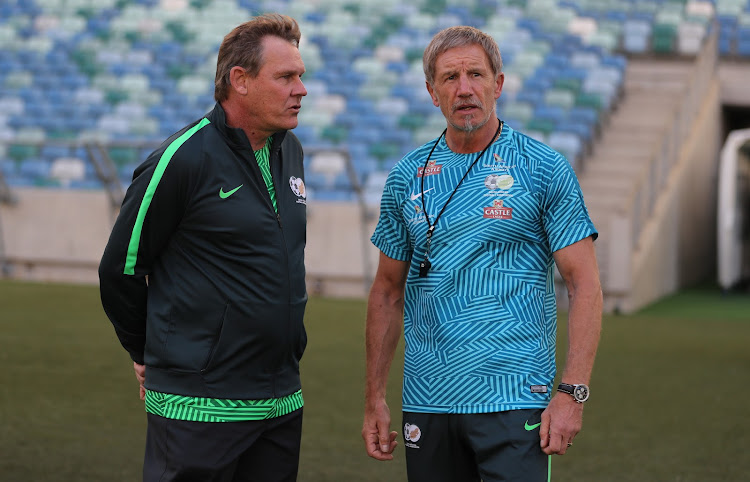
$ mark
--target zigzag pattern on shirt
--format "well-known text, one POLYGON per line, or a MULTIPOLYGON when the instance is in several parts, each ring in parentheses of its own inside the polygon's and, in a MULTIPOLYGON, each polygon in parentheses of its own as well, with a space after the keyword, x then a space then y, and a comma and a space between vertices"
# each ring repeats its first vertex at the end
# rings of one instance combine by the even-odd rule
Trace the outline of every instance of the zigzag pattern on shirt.
POLYGON ((302 407, 304 403, 301 390, 282 398, 259 400, 241 400, 195 397, 161 393, 148 390, 146 394, 145 407, 147 412, 170 419, 203 422, 225 422, 269 419, 288 414, 302 407))
POLYGON ((555 350, 556 316, 552 252, 594 233, 576 178, 567 161, 551 149, 506 127, 501 137, 470 170, 436 223, 436 218, 478 154, 455 154, 442 139, 430 158, 433 169, 424 177, 418 176, 433 142, 408 154, 390 173, 382 199, 380 219, 372 241, 387 255, 412 262, 405 295, 404 329, 406 344, 403 410, 442 413, 470 413, 546 406, 549 393, 531 393, 530 385, 550 386, 555 375, 555 350), (425 257, 428 224, 425 220, 425 210, 435 226, 430 255, 431 268, 426 278, 418 277, 418 265, 425 257))

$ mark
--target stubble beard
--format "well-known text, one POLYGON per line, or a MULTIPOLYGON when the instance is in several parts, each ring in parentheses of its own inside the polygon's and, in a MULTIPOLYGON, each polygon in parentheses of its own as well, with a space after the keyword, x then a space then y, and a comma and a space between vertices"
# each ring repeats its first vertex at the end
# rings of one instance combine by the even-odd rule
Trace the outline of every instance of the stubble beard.
MULTIPOLYGON (((464 120, 463 124, 460 124, 449 121, 452 127, 460 131, 467 133, 471 133, 483 127, 491 119, 491 113, 484 118, 474 123, 471 115, 464 116, 464 120)), ((486 112, 484 104, 480 100, 472 101, 472 105, 478 107, 482 112, 486 112)), ((459 102, 451 108, 451 112, 454 113, 458 110, 458 105, 466 104, 462 102, 459 102)))

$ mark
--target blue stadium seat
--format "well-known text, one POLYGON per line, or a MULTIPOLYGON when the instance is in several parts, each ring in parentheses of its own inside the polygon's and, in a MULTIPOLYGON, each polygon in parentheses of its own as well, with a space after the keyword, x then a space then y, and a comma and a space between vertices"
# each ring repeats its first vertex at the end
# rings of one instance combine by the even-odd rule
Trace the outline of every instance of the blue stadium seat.
POLYGON ((572 121, 568 120, 557 125, 555 130, 558 132, 565 132, 572 133, 579 137, 584 143, 588 143, 594 136, 594 129, 592 125, 584 122, 576 121, 572 121))
POLYGON ((577 123, 582 123, 590 127, 595 126, 599 120, 599 114, 594 108, 580 107, 573 107, 567 114, 567 118, 568 122, 577 123))
POLYGON ((4 177, 7 177, 16 175, 18 171, 17 167, 16 162, 8 158, 0 158, 0 171, 4 177))
POLYGON ((736 50, 737 55, 744 57, 750 57, 750 39, 746 39, 744 40, 738 40, 736 50))
POLYGON ((555 51, 548 54, 545 60, 544 65, 537 70, 542 69, 549 69, 549 72, 553 72, 557 74, 562 70, 569 66, 569 59, 567 55, 555 51))
POLYGON ((534 111, 534 118, 538 120, 550 121, 556 124, 562 123, 566 116, 565 110, 560 107, 556 106, 539 105, 534 111))
POLYGON ((536 106, 544 102, 544 90, 527 90, 525 89, 518 93, 515 100, 519 102, 531 104, 532 106, 536 106))
POLYGON ((19 175, 31 178, 38 178, 45 179, 49 177, 50 170, 51 166, 49 162, 43 159, 35 158, 30 158, 22 161, 19 167, 18 172, 19 175))
POLYGON ((71 155, 70 149, 66 146, 57 145, 51 144, 47 144, 41 148, 40 154, 41 158, 45 160, 50 162, 58 158, 67 157, 71 155))
POLYGON ((556 131, 550 134, 547 139, 547 144, 552 148, 564 155, 572 166, 576 168, 583 149, 583 144, 579 136, 572 132, 556 131))
POLYGON ((380 142, 380 131, 371 127, 364 125, 358 125, 351 130, 349 134, 349 140, 361 142, 370 145, 380 142))
POLYGON ((524 90, 530 92, 542 92, 550 88, 556 75, 554 74, 548 75, 535 73, 524 81, 524 90))

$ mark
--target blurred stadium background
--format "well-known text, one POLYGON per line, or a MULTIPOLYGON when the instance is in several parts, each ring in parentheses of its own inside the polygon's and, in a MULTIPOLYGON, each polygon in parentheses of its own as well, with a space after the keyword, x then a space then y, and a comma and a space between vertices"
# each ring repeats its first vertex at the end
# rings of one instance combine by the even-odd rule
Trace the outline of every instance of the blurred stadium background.
POLYGON ((500 45, 507 80, 498 103, 499 116, 511 126, 545 142, 566 155, 579 176, 590 212, 601 234, 597 246, 607 312, 630 312, 685 287, 718 279, 719 238, 729 232, 734 272, 724 287, 743 282, 750 270, 750 222, 746 221, 750 187, 749 135, 737 137, 721 155, 728 133, 750 127, 750 0, 412 0, 1 0, 0 13, 0 276, 15 279, 96 283, 96 266, 134 168, 165 138, 212 108, 216 52, 225 33, 254 14, 275 11, 296 17, 304 34, 300 48, 307 70, 304 80, 308 90, 295 132, 305 146, 309 222, 307 260, 310 293, 331 296, 364 296, 374 273, 378 252, 368 243, 377 215, 379 198, 388 170, 404 153, 440 134, 445 121, 425 91, 421 52, 438 29, 461 24, 473 25, 492 35, 500 45), (731 179, 726 206, 719 203, 721 177, 731 179), (733 160, 726 176, 720 176, 720 158, 733 160))

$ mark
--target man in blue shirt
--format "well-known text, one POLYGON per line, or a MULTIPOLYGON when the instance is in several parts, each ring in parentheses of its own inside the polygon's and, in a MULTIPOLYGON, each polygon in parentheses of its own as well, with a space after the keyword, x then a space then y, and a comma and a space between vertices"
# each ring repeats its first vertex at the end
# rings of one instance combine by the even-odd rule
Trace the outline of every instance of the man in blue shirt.
POLYGON ((390 431, 391 418, 385 399, 386 379, 402 329, 406 343, 403 395, 403 425, 409 481, 541 481, 550 478, 550 454, 564 454, 581 428, 583 409, 601 328, 602 297, 593 243, 597 233, 589 217, 576 176, 565 158, 545 145, 510 128, 497 118, 495 108, 504 80, 499 49, 491 37, 472 27, 451 27, 438 33, 425 51, 423 60, 427 89, 448 122, 442 135, 406 155, 390 172, 382 197, 380 219, 371 240, 381 251, 378 270, 369 297, 366 334, 367 354, 366 406, 362 434, 369 455, 380 460, 392 460, 398 432, 390 431), (570 298, 568 355, 566 365, 554 398, 556 323, 554 269, 556 265, 566 284, 570 298))

